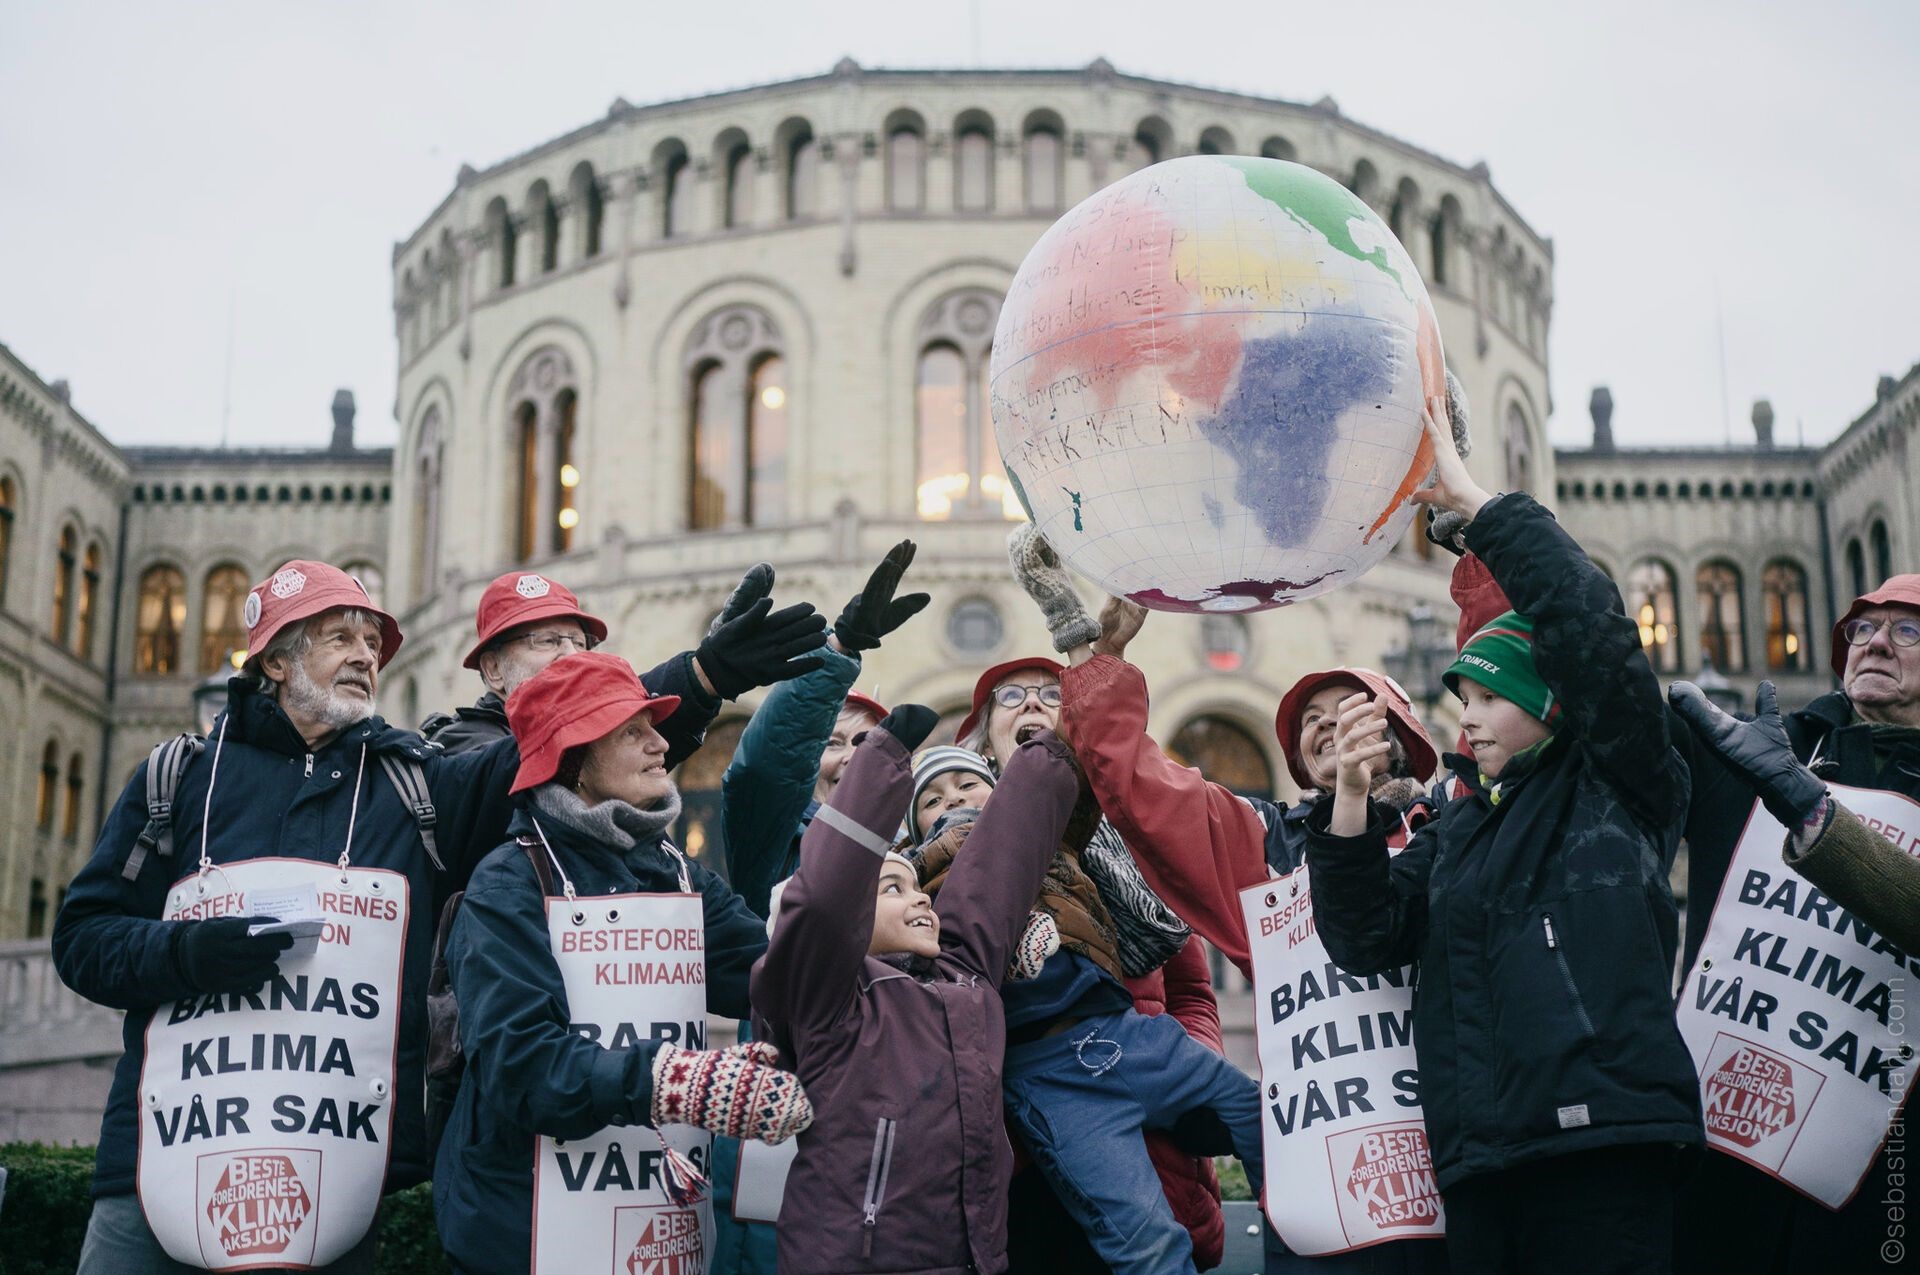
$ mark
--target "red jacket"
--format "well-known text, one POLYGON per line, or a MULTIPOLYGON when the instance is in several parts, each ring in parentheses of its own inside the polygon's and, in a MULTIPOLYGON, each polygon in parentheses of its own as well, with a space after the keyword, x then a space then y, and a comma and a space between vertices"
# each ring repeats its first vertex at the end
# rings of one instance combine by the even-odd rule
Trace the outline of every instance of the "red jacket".
MULTIPOLYGON (((1165 1133, 1149 1132, 1145 1140, 1164 1192, 1176 1217, 1190 1234, 1196 1268, 1203 1270, 1218 1266, 1224 1257, 1225 1230, 1218 1178, 1211 1158, 1183 1153, 1165 1133)), ((1138 1012, 1151 1016, 1170 1012, 1192 1037, 1217 1052, 1224 1052, 1217 1004, 1202 940, 1193 936, 1160 970, 1126 982, 1138 1012)))

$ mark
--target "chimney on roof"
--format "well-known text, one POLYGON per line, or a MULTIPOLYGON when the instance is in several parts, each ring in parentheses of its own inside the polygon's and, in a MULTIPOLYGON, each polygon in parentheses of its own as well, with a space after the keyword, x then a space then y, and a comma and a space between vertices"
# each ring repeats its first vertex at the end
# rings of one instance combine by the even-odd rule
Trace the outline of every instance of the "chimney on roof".
POLYGON ((1593 425, 1593 450, 1597 452, 1610 452, 1614 450, 1614 442, 1611 427, 1611 418, 1613 410, 1613 401, 1608 386, 1602 385, 1594 388, 1590 397, 1589 409, 1593 425))
POLYGON ((355 397, 350 389, 341 388, 336 391, 331 404, 333 428, 330 450, 336 452, 351 452, 354 448, 354 420, 356 412, 355 397))
POLYGON ((1774 412, 1768 399, 1762 398, 1755 401, 1751 410, 1751 419, 1755 432, 1756 444, 1760 450, 1770 450, 1774 444, 1773 428, 1774 424, 1774 412))
POLYGON ((71 390, 69 382, 64 378, 59 378, 52 381, 49 387, 55 399, 64 405, 71 405, 71 390))
POLYGON ((1876 402, 1886 402, 1893 397, 1897 383, 1894 377, 1887 375, 1883 375, 1878 380, 1876 388, 1876 402))

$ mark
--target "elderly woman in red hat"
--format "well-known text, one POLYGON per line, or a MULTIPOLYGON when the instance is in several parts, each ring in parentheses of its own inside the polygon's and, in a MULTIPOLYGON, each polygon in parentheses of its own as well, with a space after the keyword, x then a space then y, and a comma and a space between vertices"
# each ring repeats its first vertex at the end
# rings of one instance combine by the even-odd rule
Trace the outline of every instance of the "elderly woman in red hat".
POLYGON ((435 1202, 443 1242, 457 1272, 491 1272, 626 1268, 701 1269, 711 1248, 712 1218, 702 1196, 711 1133, 779 1143, 807 1126, 812 1112, 794 1077, 775 1068, 767 1045, 705 1048, 707 1013, 748 1016, 748 974, 768 943, 764 925, 719 877, 684 857, 666 834, 681 809, 658 726, 678 708, 677 698, 652 694, 624 659, 590 652, 554 662, 519 688, 506 705, 523 757, 512 789, 521 799, 507 842, 480 863, 467 890, 446 951, 469 1065, 437 1163, 435 1202))

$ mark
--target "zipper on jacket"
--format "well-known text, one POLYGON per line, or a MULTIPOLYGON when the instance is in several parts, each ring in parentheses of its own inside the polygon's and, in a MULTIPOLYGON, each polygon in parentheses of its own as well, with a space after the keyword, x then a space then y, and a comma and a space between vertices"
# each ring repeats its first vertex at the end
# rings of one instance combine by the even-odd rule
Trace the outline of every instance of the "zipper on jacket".
POLYGON ((1584 1035, 1590 1039, 1597 1035, 1586 1009, 1564 953, 1558 941, 1551 914, 1543 912, 1542 917, 1546 946, 1552 954, 1557 965, 1584 1035))
POLYGON ((895 1120, 881 1116, 877 1121, 875 1138, 863 1208, 863 1258, 871 1259, 879 1209, 883 1206, 894 1143, 895 1120))
POLYGON ((305 778, 311 779, 314 771, 314 755, 308 752, 305 756, 305 778))

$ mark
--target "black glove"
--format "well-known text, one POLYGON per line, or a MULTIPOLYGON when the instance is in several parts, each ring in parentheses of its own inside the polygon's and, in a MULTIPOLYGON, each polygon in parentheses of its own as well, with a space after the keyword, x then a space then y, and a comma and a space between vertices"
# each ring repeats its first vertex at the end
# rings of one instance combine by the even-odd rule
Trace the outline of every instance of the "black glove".
POLYGON ((247 931, 254 924, 271 924, 277 919, 269 916, 251 917, 226 917, 182 923, 173 953, 180 977, 191 987, 202 993, 249 991, 266 983, 277 972, 279 956, 293 945, 293 937, 285 932, 250 936, 247 931))
POLYGON ((752 688, 796 677, 820 668, 824 659, 809 654, 826 644, 826 621, 810 603, 800 603, 773 612, 770 594, 775 570, 764 562, 749 569, 695 652, 695 657, 718 696, 730 700, 752 688))
POLYGON ((1743 779, 1773 817, 1793 833, 1813 814, 1826 794, 1825 785, 1795 756, 1778 710, 1773 682, 1761 681, 1756 698, 1756 717, 1751 721, 1740 721, 1710 702, 1697 685, 1687 681, 1675 681, 1668 690, 1669 702, 1703 744, 1743 779))
POLYGON ((916 750, 932 732, 939 722, 939 716, 936 711, 924 705, 908 703, 896 706, 878 725, 894 737, 910 753, 916 750))
POLYGON ((878 648, 882 639, 928 605, 931 596, 925 593, 912 593, 896 599, 894 593, 905 571, 915 557, 916 545, 910 540, 903 540, 892 548, 870 576, 863 591, 849 601, 833 625, 834 633, 842 649, 849 653, 878 648))

